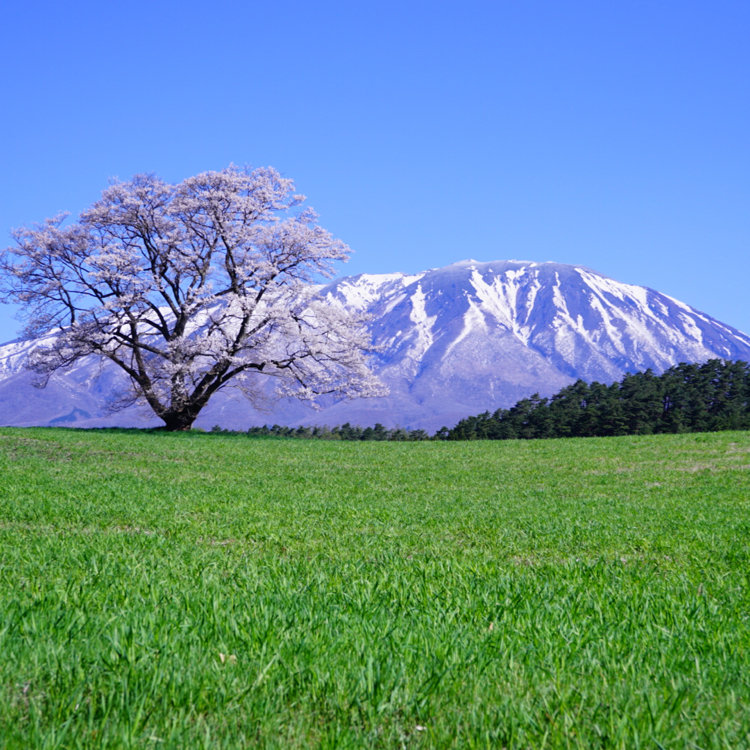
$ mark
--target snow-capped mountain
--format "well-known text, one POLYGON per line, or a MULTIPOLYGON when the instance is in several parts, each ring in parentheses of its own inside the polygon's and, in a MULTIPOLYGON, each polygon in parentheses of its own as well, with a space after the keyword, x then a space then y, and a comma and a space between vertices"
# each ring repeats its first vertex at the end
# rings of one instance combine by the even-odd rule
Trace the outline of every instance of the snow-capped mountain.
MULTIPOLYGON (((393 274, 348 276, 322 288, 329 301, 369 314, 372 337, 378 348, 372 368, 391 389, 388 397, 322 404, 320 412, 288 399, 277 402, 269 412, 259 412, 233 391, 217 394, 199 418, 197 426, 242 429, 254 424, 381 424, 433 430, 452 425, 465 416, 510 405, 535 392, 548 396, 576 379, 612 382, 627 373, 652 368, 656 373, 680 362, 700 362, 713 358, 750 360, 750 337, 670 297, 647 288, 620 283, 581 266, 519 261, 463 262, 413 275, 393 274)), ((111 415, 105 410, 109 395, 124 385, 118 371, 97 362, 83 361, 63 376, 54 377, 45 390, 35 389, 23 363, 34 342, 16 342, 0 347, 0 424, 157 425, 160 421, 137 408, 111 415)))

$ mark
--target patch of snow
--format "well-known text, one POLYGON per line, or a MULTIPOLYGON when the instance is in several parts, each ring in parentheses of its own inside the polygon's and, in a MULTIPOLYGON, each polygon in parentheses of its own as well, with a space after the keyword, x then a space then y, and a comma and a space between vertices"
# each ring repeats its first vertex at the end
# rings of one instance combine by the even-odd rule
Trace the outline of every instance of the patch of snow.
POLYGON ((471 275, 470 281, 475 293, 475 297, 480 303, 484 309, 510 330, 514 328, 516 297, 518 289, 515 284, 503 284, 500 277, 496 277, 492 284, 488 284, 476 268, 471 275))
POLYGON ((486 333, 487 328, 484 314, 480 308, 473 299, 469 298, 469 306, 463 316, 463 327, 461 332, 450 344, 443 355, 446 360, 455 347, 471 334, 475 332, 482 332, 486 333))
POLYGON ((627 352, 623 343, 621 331, 615 326, 609 310, 598 296, 592 296, 591 302, 592 308, 598 312, 601 316, 604 333, 611 343, 616 351, 623 355, 627 352))
POLYGON ((686 335, 690 337, 699 343, 703 345, 703 336, 701 331, 692 317, 684 313, 680 313, 679 318, 682 323, 682 327, 686 335))
MULTIPOLYGON (((526 346, 531 336, 531 330, 527 324, 531 310, 526 309, 523 324, 520 321, 520 307, 519 294, 524 286, 524 282, 527 275, 527 269, 509 269, 495 276, 490 283, 475 269, 470 280, 475 292, 476 297, 485 312, 493 316, 499 324, 513 333, 526 346)), ((535 280, 535 284, 532 301, 539 289, 539 282, 535 280)))
POLYGON ((671 296, 666 294, 662 294, 662 296, 668 299, 679 307, 688 312, 692 314, 694 312, 693 308, 692 308, 683 302, 671 296))
POLYGON ((561 288, 559 273, 555 270, 555 281, 552 292, 553 292, 553 303, 559 314, 562 318, 568 320, 575 328, 575 324, 568 308, 566 300, 561 288))
POLYGON ((438 316, 429 316, 426 311, 425 302, 425 295, 419 282, 416 289, 411 298, 412 309, 410 315, 410 319, 414 326, 416 341, 410 350, 410 355, 417 361, 421 360, 432 345, 434 340, 432 328, 438 316))
POLYGON ((541 285, 538 278, 538 275, 535 274, 528 288, 525 316, 524 320, 527 324, 531 317, 538 293, 541 289, 541 285))

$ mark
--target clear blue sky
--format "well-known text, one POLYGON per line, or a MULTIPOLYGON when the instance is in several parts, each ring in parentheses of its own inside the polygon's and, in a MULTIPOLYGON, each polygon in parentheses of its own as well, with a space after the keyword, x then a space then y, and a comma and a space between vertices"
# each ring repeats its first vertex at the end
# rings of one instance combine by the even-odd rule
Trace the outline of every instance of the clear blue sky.
MULTIPOLYGON (((66 210, 76 214, 95 200, 111 178, 151 171, 171 181, 229 164, 272 165, 293 179, 321 215, 321 222, 356 251, 341 273, 416 271, 471 257, 480 260, 512 258, 583 264, 615 278, 664 291, 746 332, 750 330, 750 3, 745 0, 516 1, 474 2, 225 2, 100 2, 33 3, 7 0, 0 15, 2 199, 0 205, 2 245, 10 244, 9 230, 66 210)), ((11 309, 0 307, 0 340, 12 339, 19 326, 11 309)))

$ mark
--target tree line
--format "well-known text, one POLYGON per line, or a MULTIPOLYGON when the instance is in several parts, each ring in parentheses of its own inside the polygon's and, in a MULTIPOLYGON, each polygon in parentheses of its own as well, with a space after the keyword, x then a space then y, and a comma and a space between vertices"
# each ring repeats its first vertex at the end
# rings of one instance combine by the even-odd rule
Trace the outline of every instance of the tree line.
MULTIPOLYGON (((403 428, 387 428, 380 423, 367 427, 354 426, 346 423, 332 428, 325 426, 302 426, 296 427, 282 426, 277 424, 251 427, 247 431, 247 435, 255 437, 266 437, 331 440, 367 441, 419 441, 433 439, 426 431, 421 429, 408 430, 403 428)), ((211 432, 228 432, 217 425, 212 428, 211 432)))
MULTIPOLYGON (((621 381, 608 385, 597 382, 587 383, 580 379, 548 399, 535 394, 518 402, 511 407, 464 418, 454 428, 443 427, 432 436, 422 429, 387 428, 379 423, 372 427, 354 426, 348 423, 333 427, 292 427, 276 425, 249 428, 249 436, 266 437, 363 441, 394 441, 512 439, 606 436, 750 429, 750 365, 742 361, 726 361, 715 359, 702 364, 679 364, 656 376, 652 370, 626 375, 621 381)), ((215 425, 211 432, 228 432, 215 425)))
POLYGON ((742 361, 726 361, 715 359, 702 364, 679 364, 657 376, 649 369, 644 372, 626 375, 621 381, 608 385, 597 382, 588 383, 579 380, 548 399, 535 394, 518 402, 512 407, 465 418, 451 429, 443 428, 434 437, 449 440, 500 439, 607 436, 750 429, 750 365, 742 361))

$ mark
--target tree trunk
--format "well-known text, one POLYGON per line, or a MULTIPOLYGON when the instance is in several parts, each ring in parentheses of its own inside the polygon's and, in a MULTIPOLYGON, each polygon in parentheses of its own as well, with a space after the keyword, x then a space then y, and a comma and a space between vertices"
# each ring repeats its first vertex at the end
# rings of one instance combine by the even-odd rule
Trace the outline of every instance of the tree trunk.
POLYGON ((189 431, 198 415, 190 410, 184 410, 176 412, 167 412, 160 417, 165 423, 165 431, 189 431))

